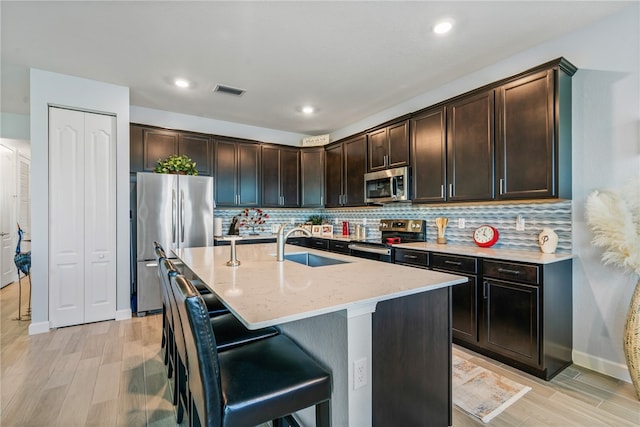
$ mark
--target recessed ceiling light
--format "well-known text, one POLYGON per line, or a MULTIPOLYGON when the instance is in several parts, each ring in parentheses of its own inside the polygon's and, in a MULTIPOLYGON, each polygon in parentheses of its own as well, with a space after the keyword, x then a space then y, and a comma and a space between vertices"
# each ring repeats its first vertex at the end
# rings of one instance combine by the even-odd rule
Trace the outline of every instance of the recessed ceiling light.
POLYGON ((311 114, 316 110, 311 106, 303 106, 301 111, 306 114, 311 114))
POLYGON ((451 21, 442 21, 435 25, 433 29, 434 33, 439 34, 444 34, 450 31, 451 30, 453 25, 451 21))
POLYGON ((183 88, 188 88, 190 85, 189 81, 185 80, 187 79, 178 78, 174 80, 174 84, 178 87, 183 88))

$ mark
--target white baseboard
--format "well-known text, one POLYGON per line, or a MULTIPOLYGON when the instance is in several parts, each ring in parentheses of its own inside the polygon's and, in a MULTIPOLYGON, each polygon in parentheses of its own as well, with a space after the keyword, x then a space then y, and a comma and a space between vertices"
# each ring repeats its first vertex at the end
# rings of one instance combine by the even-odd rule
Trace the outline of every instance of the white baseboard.
POLYGON ((574 364, 581 366, 623 381, 631 383, 631 379, 629 373, 628 368, 625 364, 614 362, 581 352, 573 350, 572 355, 574 364))
POLYGON ((45 322, 34 322, 30 323, 28 330, 28 334, 31 335, 46 333, 50 331, 50 326, 48 321, 43 321, 45 322))
POLYGON ((119 310, 116 311, 115 318, 116 321, 123 320, 131 319, 132 317, 132 312, 130 308, 129 309, 119 310))

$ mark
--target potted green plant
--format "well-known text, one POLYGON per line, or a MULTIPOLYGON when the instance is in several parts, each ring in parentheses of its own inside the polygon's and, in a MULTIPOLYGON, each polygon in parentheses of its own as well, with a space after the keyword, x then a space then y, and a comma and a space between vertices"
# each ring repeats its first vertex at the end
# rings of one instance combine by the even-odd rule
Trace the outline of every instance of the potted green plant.
POLYGON ((178 174, 191 175, 198 175, 198 172, 196 168, 196 163, 194 162, 188 157, 184 155, 172 155, 163 160, 159 159, 153 172, 160 173, 178 174))
POLYGON ((324 221, 324 217, 320 215, 311 215, 308 220, 312 225, 322 225, 324 221))

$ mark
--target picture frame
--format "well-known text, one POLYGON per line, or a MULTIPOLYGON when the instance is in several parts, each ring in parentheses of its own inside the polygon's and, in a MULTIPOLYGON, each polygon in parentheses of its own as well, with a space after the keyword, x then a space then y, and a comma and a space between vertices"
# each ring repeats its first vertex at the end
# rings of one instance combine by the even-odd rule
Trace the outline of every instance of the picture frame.
POLYGON ((312 229, 311 231, 312 235, 314 235, 318 236, 322 234, 322 226, 320 225, 312 225, 312 229))
POLYGON ((321 226, 322 228, 322 235, 325 236, 329 236, 333 235, 333 225, 327 224, 321 226))

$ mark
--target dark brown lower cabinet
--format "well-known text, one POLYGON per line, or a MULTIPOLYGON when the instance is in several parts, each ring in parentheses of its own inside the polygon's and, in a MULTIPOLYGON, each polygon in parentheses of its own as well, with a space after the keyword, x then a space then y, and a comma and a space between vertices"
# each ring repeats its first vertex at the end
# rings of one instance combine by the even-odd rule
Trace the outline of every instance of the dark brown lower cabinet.
POLYGON ((455 342, 544 379, 549 380, 572 362, 572 259, 546 264, 530 264, 484 259, 482 264, 482 287, 480 295, 479 332, 479 341, 477 345, 455 339, 455 342))
POLYGON ((452 426, 451 352, 450 287, 448 287, 405 297, 379 302, 372 317, 373 358, 372 362, 373 426, 452 426))
POLYGON ((468 278, 468 282, 453 286, 452 289, 452 329, 453 339, 457 341, 461 340, 474 344, 478 344, 478 297, 477 288, 478 280, 477 276, 478 272, 478 258, 472 257, 434 253, 431 255, 431 266, 434 270, 439 271, 447 272, 464 276, 468 278))
POLYGON ((491 279, 485 279, 483 283, 483 292, 485 321, 482 336, 482 345, 488 350, 499 353, 534 367, 540 367, 539 350, 540 339, 539 296, 539 287, 491 279))

